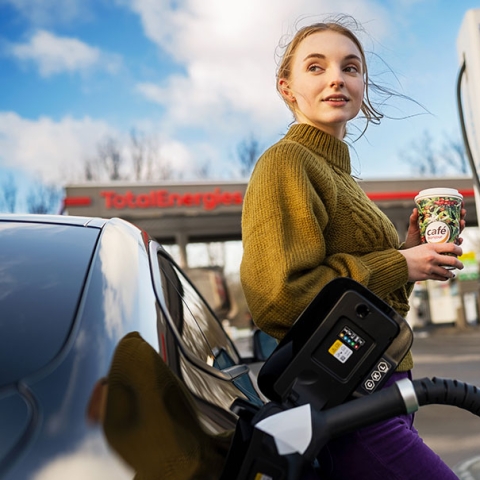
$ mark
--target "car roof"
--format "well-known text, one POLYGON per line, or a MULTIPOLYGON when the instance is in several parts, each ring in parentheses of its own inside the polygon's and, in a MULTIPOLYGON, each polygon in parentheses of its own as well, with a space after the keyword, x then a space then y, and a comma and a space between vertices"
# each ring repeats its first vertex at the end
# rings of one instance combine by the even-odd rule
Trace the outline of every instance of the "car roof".
POLYGON ((84 217, 65 215, 26 214, 14 214, 0 213, 0 221, 21 222, 52 224, 59 224, 77 226, 88 226, 102 228, 108 220, 107 219, 96 217, 84 217))

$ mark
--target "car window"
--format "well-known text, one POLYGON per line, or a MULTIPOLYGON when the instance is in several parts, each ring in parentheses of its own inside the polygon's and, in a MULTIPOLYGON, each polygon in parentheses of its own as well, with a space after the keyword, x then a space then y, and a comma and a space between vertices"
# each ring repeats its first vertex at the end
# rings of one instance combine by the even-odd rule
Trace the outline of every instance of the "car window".
POLYGON ((66 225, 0 221, 0 332, 0 388, 4 385, 17 382, 23 378, 34 373, 47 364, 61 350, 71 330, 85 279, 100 231, 100 229, 66 225))
POLYGON ((231 341, 222 328, 218 320, 201 296, 179 268, 167 260, 163 255, 159 255, 159 263, 165 282, 163 282, 165 297, 169 303, 167 307, 184 342, 194 355, 211 366, 215 366, 216 352, 223 352, 223 356, 228 358, 232 365, 239 363, 239 357, 231 341))
MULTIPOLYGON (((184 344, 198 359, 217 369, 222 370, 239 364, 241 360, 233 343, 223 329, 218 319, 200 294, 180 269, 160 253, 158 257, 165 299, 168 303, 167 307, 184 344)), ((259 397, 247 373, 233 380, 233 384, 255 403, 260 402, 259 397)))

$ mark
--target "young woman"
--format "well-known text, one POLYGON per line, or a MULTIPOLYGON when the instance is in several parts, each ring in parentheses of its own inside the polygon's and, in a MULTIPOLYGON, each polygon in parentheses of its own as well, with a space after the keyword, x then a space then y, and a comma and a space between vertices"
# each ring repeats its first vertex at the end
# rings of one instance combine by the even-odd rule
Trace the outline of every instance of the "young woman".
MULTIPOLYGON (((405 317, 409 309, 408 299, 415 281, 430 279, 444 281, 454 277, 454 271, 444 267, 464 268, 458 257, 463 251, 455 243, 421 244, 417 225, 418 213, 416 209, 411 213, 406 241, 400 245, 395 227, 366 195, 352 176, 348 145, 344 141, 348 122, 362 112, 367 121, 379 122, 383 115, 369 101, 369 79, 363 47, 353 31, 339 22, 313 24, 299 30, 287 47, 277 73, 277 89, 294 116, 295 122, 284 137, 265 152, 256 165, 245 196, 242 223, 244 253, 241 266, 241 279, 250 311, 256 324, 272 336, 281 339, 299 315, 326 283, 337 276, 347 276, 363 284, 405 317)), ((325 478, 382 480, 393 479, 453 479, 457 478, 435 453, 424 444, 413 426, 413 416, 402 416, 331 442, 322 452, 320 461, 325 478)), ((410 375, 413 362, 410 352, 391 378, 391 382, 410 375)), ((463 210, 461 228, 465 226, 463 210)))

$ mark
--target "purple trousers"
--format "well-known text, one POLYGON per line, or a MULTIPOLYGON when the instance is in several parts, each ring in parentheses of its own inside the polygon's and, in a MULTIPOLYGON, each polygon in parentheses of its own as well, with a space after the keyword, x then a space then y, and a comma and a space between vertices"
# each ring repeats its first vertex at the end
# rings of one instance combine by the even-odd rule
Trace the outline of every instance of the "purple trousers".
MULTIPOLYGON (((458 478, 446 464, 423 442, 413 424, 414 414, 402 415, 330 441, 321 452, 319 458, 322 474, 319 478, 333 480, 458 480, 458 478)), ((403 378, 410 378, 410 372, 394 373, 387 383, 384 388, 403 378)))

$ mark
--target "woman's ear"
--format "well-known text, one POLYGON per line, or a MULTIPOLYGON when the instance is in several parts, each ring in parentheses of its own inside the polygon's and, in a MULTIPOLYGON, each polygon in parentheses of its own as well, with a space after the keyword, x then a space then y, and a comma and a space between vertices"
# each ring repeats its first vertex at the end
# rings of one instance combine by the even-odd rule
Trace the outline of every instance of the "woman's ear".
POLYGON ((291 103, 295 102, 295 97, 292 92, 290 88, 289 84, 287 80, 282 78, 281 80, 280 78, 278 85, 279 85, 279 89, 281 93, 285 100, 291 103))

